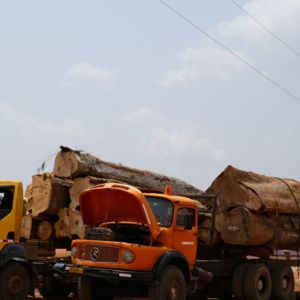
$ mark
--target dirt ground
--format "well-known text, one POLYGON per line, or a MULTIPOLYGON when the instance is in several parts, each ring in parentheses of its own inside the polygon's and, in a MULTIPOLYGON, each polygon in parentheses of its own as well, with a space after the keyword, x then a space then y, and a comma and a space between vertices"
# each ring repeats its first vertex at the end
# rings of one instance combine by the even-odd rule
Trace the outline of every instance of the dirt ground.
MULTIPOLYGON (((292 268, 294 269, 295 285, 295 291, 296 291, 300 292, 300 269, 299 271, 299 275, 297 268, 292 268)), ((72 300, 77 300, 77 298, 75 297, 70 297, 68 298, 47 298, 47 300, 67 300, 65 299, 72 300)), ((35 298, 29 297, 28 300, 39 299, 43 299, 38 292, 36 292, 36 296, 35 298)), ((137 300, 137 298, 118 298, 115 300, 137 300)), ((213 299, 212 297, 211 299, 213 299)), ((140 298, 139 300, 141 300, 140 298)))

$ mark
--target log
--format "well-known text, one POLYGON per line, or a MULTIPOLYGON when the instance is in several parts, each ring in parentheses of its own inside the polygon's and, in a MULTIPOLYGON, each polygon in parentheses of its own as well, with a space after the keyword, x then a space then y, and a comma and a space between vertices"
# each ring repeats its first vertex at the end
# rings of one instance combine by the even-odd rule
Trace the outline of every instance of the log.
POLYGON ((55 237, 58 238, 67 238, 72 239, 77 238, 84 239, 85 237, 85 232, 86 228, 84 224, 83 223, 82 218, 79 212, 68 208, 58 209, 58 214, 59 220, 54 224, 55 232, 55 237))
POLYGON ((69 206, 69 208, 73 209, 78 210, 80 209, 79 200, 80 193, 84 190, 92 186, 93 186, 104 183, 111 182, 116 182, 120 183, 118 181, 110 180, 89 176, 85 177, 83 177, 75 178, 71 187, 69 191, 70 192, 70 196, 71 202, 69 206))
POLYGON ((53 231, 53 226, 50 222, 46 221, 43 221, 38 224, 37 233, 38 238, 42 240, 42 241, 46 241, 50 240, 53 234, 54 230, 53 231))
POLYGON ((201 190, 179 179, 144 170, 136 169, 125 166, 122 165, 104 161, 89 154, 81 151, 76 151, 66 147, 61 146, 61 150, 57 155, 55 159, 53 174, 58 177, 65 178, 72 178, 90 176, 100 177, 100 178, 117 180, 140 188, 149 189, 163 192, 166 185, 173 186, 173 194, 182 195, 197 195, 202 194, 201 190))
POLYGON ((44 173, 46 174, 32 176, 32 184, 27 187, 26 192, 26 196, 27 200, 26 207, 27 211, 31 214, 33 218, 37 219, 51 216, 55 216, 59 208, 69 207, 68 206, 70 202, 69 191, 72 181, 68 180, 64 180, 56 177, 49 173, 44 173))
POLYGON ((31 215, 24 215, 21 220, 21 224, 18 238, 21 238, 30 239, 32 230, 33 223, 33 219, 31 215))
POLYGON ((224 212, 221 214, 222 222, 220 233, 222 239, 225 243, 233 245, 250 246, 258 246, 267 245, 267 244, 273 248, 284 248, 288 249, 299 245, 300 241, 299 221, 299 217, 288 215, 272 215, 254 212, 244 207, 240 206, 233 209, 229 212, 224 212))
POLYGON ((212 218, 206 218, 202 220, 201 219, 198 228, 198 239, 203 242, 207 245, 217 245, 222 243, 222 240, 219 232, 217 231, 215 231, 212 238, 211 237, 211 226, 213 226, 211 219, 212 218))
POLYGON ((282 214, 287 214, 300 215, 300 182, 289 179, 283 179, 261 175, 251 172, 242 171, 231 166, 228 166, 214 181, 205 193, 216 194, 218 197, 220 211, 228 211, 235 207, 242 206, 254 211, 261 212, 276 212, 282 214))

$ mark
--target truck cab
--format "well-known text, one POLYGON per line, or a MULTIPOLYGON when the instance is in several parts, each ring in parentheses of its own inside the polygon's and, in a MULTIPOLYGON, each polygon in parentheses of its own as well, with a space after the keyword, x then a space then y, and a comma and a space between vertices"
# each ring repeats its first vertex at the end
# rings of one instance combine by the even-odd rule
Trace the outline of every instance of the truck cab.
POLYGON ((22 183, 18 181, 0 181, 0 229, 1 227, 0 236, 0 251, 9 243, 13 243, 16 238, 18 234, 23 214, 23 194, 22 183))
MULTIPOLYGON (((112 299, 116 292, 116 286, 122 295, 126 289, 130 292, 138 292, 146 294, 151 299, 170 299, 175 300, 184 299, 189 290, 195 288, 193 281, 193 273, 196 261, 198 226, 198 202, 185 197, 173 196, 169 190, 165 194, 155 193, 144 193, 133 187, 122 184, 109 183, 93 187, 83 192, 80 198, 80 205, 83 221, 88 226, 86 240, 74 240, 72 244, 72 265, 68 267, 69 273, 80 273, 79 290, 79 299, 96 299, 97 295, 104 295, 102 299, 112 299)), ((211 274, 202 270, 203 280, 211 280, 211 274)))
POLYGON ((25 249, 21 244, 17 243, 18 239, 21 222, 22 217, 24 213, 22 183, 19 181, 0 181, 0 264, 0 300, 14 299, 15 300, 25 300, 31 288, 31 273, 25 249))

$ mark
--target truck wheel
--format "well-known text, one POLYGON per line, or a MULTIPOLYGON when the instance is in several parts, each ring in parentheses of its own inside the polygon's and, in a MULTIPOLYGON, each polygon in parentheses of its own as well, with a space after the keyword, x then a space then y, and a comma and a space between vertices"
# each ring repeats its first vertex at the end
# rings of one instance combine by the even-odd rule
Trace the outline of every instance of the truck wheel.
POLYGON ((43 284, 41 288, 40 287, 40 292, 43 297, 66 297, 70 294, 70 290, 69 286, 62 283, 57 280, 51 276, 43 276, 43 284))
POLYGON ((167 266, 163 271, 160 276, 159 280, 159 284, 156 286, 149 286, 149 292, 148 296, 150 300, 186 300, 186 282, 184 276, 178 267, 174 266, 167 266))
POLYGON ((263 264, 254 264, 249 266, 248 270, 246 271, 245 280, 244 293, 245 291, 245 299, 248 300, 269 300, 271 295, 272 286, 271 277, 270 273, 267 267, 263 264))
POLYGON ((30 276, 28 271, 25 266, 20 263, 15 262, 11 262, 2 269, 0 275, 0 300, 25 300, 28 294, 30 286, 30 276))
POLYGON ((245 276, 250 264, 244 263, 239 265, 238 265, 234 272, 232 280, 232 290, 236 300, 243 300, 245 299, 244 284, 245 276))
POLYGON ((202 292, 197 292, 188 296, 187 299, 188 300, 208 300, 208 296, 206 295, 201 291, 202 292))
POLYGON ((276 266, 275 267, 275 268, 271 270, 272 286, 272 299, 275 300, 291 300, 292 298, 293 293, 294 289, 294 277, 293 272, 290 266, 285 264, 281 264, 276 266))
POLYGON ((81 300, 113 300, 114 297, 112 288, 108 285, 101 281, 87 276, 80 276, 78 284, 78 299, 81 300))

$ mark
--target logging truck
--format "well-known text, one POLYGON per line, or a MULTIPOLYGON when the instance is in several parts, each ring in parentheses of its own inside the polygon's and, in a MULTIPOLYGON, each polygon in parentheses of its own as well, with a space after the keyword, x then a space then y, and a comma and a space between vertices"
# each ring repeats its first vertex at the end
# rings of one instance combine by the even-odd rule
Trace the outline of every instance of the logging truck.
MULTIPOLYGON (((36 287, 39 287, 42 295, 46 297, 51 296, 68 296, 76 282, 75 276, 62 275, 53 271, 53 265, 62 260, 55 257, 55 243, 46 242, 39 239, 32 239, 26 240, 20 236, 22 220, 25 213, 22 184, 20 181, 0 181, 0 300, 25 300, 28 294, 33 295, 36 287)), ((67 258, 62 261, 68 262, 67 258)))
MULTIPOLYGON (((202 230, 209 230, 211 242, 214 238, 215 228, 215 208, 211 212, 200 209, 199 202, 187 197, 172 195, 170 187, 163 193, 149 193, 124 184, 107 183, 90 188, 81 193, 80 205, 83 221, 88 227, 86 238, 73 241, 71 250, 72 264, 58 264, 53 267, 59 272, 79 275, 78 294, 80 300, 112 299, 118 295, 137 297, 147 297, 151 300, 173 300, 196 299, 200 300, 216 297, 223 299, 250 300, 290 300, 295 298, 293 272, 291 266, 291 261, 278 259, 263 248, 223 245, 216 246, 212 243, 199 241, 200 221, 205 214, 212 213, 212 225, 202 230)), ((216 208, 218 198, 208 195, 200 197, 213 202, 216 208)))

